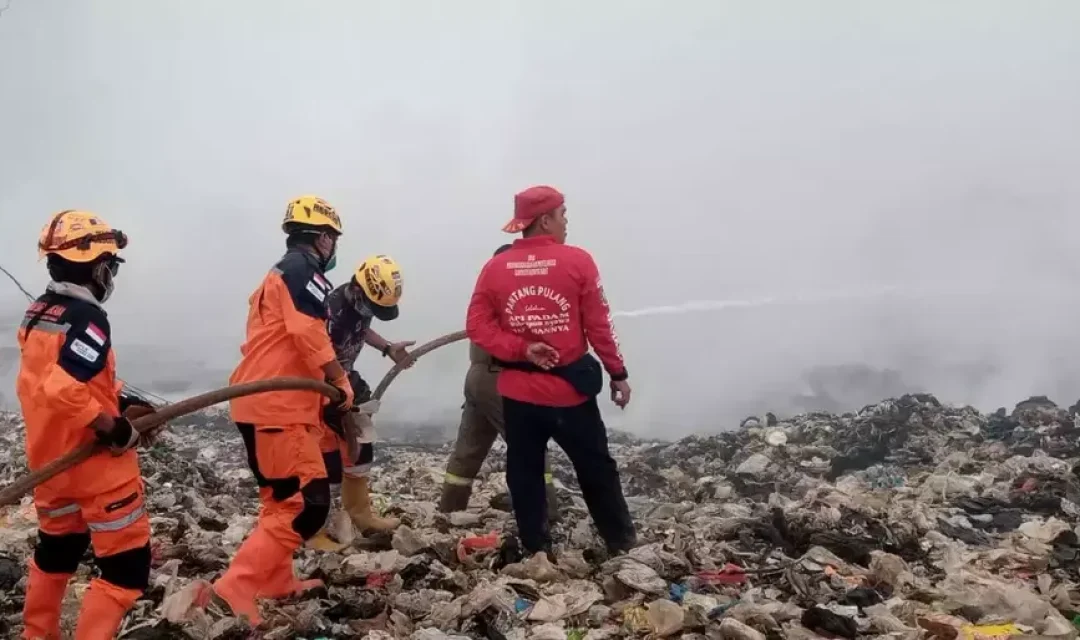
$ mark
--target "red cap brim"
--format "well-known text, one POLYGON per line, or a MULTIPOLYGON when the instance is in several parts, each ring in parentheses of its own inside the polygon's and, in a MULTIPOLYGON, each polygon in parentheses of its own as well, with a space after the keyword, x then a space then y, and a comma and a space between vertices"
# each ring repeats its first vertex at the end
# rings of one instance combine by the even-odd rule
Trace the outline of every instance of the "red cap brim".
POLYGON ((529 221, 522 220, 514 217, 510 222, 503 226, 502 230, 507 233, 518 233, 524 230, 529 225, 529 221))

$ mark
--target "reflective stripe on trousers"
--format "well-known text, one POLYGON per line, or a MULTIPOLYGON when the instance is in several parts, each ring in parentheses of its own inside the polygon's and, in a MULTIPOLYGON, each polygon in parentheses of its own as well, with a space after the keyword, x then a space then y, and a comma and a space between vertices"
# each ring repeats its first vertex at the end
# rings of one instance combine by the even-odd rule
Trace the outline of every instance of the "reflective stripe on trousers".
POLYGON ((348 476, 357 477, 367 476, 369 473, 373 465, 369 463, 367 464, 362 464, 343 468, 343 473, 348 476))
MULTIPOLYGON (((447 472, 444 477, 444 482, 447 484, 459 486, 471 486, 474 479, 472 478, 467 478, 455 475, 447 472)), ((553 484, 554 479, 552 473, 544 473, 544 480, 546 484, 553 484)))
POLYGON ((128 514, 114 520, 103 522, 88 522, 87 525, 91 532, 113 532, 118 531, 132 525, 140 518, 145 515, 145 507, 141 505, 128 514))
POLYGON ((39 517, 56 518, 77 513, 81 510, 78 504, 73 503, 55 509, 47 510, 37 509, 39 517))

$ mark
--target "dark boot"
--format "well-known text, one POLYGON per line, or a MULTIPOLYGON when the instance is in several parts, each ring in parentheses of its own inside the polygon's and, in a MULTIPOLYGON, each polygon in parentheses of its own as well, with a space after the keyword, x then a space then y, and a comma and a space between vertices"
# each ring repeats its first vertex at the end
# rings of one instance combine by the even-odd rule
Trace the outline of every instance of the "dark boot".
MULTIPOLYGON (((549 525, 553 525, 558 523, 560 518, 559 509, 559 500, 556 488, 552 483, 545 486, 546 502, 546 507, 549 525)), ((495 509, 503 511, 512 511, 513 507, 509 494, 505 494, 494 495, 490 501, 490 506, 495 509)))
POLYGON ((471 496, 471 486, 459 485, 444 483, 438 507, 440 512, 447 513, 466 510, 471 496))
POLYGON ((628 552, 637 546, 638 543, 636 533, 632 528, 626 537, 617 541, 605 541, 608 553, 612 556, 620 555, 628 552))

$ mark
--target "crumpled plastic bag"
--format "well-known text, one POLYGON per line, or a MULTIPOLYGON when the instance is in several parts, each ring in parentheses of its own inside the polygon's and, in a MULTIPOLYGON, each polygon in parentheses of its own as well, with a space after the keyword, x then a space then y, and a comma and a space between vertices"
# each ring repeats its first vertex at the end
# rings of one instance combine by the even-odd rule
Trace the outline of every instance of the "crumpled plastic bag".
POLYGON ((465 598, 461 614, 463 618, 470 618, 487 609, 492 608, 499 612, 514 613, 517 599, 517 593, 507 585, 501 584, 479 583, 465 598))
POLYGON ((532 640, 566 640, 567 636, 567 631, 564 626, 554 623, 545 623, 531 628, 529 632, 528 638, 532 640))
POLYGON ((1045 635, 1055 635, 1072 630, 1072 625, 1048 602, 1031 591, 1016 587, 996 579, 979 576, 963 569, 950 571, 941 585, 941 589, 949 602, 959 606, 972 606, 984 611, 992 611, 996 615, 1017 624, 1033 627, 1039 633, 1045 635))
POLYGON ((531 621, 548 622, 553 622, 567 618, 584 614, 595 604, 602 600, 603 596, 594 584, 582 581, 576 581, 570 584, 566 592, 542 595, 529 612, 526 619, 531 621))
POLYGON ((769 457, 759 453, 755 453, 745 460, 736 468, 735 473, 739 475, 759 476, 765 473, 772 462, 769 457))
POLYGON ((475 552, 496 549, 499 547, 500 539, 498 532, 492 531, 485 535, 481 536, 468 536, 460 540, 457 546, 457 555, 460 562, 466 562, 466 558, 475 552))
POLYGON ((455 635, 448 634, 436 628, 426 627, 415 631, 409 636, 410 640, 469 640, 469 636, 455 635))
POLYGON ((668 593, 668 583, 651 568, 629 557, 621 556, 605 563, 603 571, 614 576, 618 582, 637 591, 663 597, 668 593))
POLYGON ((891 612, 885 604, 878 604, 866 608, 862 610, 869 620, 869 629, 878 635, 897 634, 906 640, 914 640, 919 637, 919 629, 909 626, 891 612))
POLYGON ((391 543, 393 548, 404 556, 411 556, 416 554, 429 545, 427 541, 423 539, 422 535, 407 525, 400 525, 393 534, 391 543))
POLYGON ((1021 524, 1018 530, 1026 536, 1043 543, 1050 543, 1062 533, 1071 529, 1070 525, 1054 517, 1045 520, 1031 521, 1021 524))
POLYGON ((502 570, 502 574, 521 579, 530 579, 540 583, 561 581, 566 577, 552 564, 544 552, 538 552, 523 562, 507 564, 502 570))
POLYGON ((196 600, 206 587, 207 582, 196 580, 177 590, 163 599, 160 608, 160 613, 163 618, 172 623, 177 624, 191 620, 194 613, 197 609, 196 600))
POLYGON ((408 564, 408 560, 395 550, 373 553, 358 553, 347 556, 342 562, 342 566, 346 571, 356 575, 365 575, 377 573, 395 573, 401 570, 408 564))
POLYGON ((904 585, 913 579, 906 562, 900 557, 884 552, 875 550, 871 552, 871 560, 869 568, 871 577, 876 583, 887 585, 894 588, 904 585))
POLYGON ((720 634, 723 640, 766 640, 766 636, 759 631, 741 622, 732 618, 725 618, 720 625, 720 634))
POLYGON ((682 630, 684 626, 684 611, 680 606, 669 600, 658 600, 647 604, 646 617, 653 632, 661 637, 671 635, 682 630))

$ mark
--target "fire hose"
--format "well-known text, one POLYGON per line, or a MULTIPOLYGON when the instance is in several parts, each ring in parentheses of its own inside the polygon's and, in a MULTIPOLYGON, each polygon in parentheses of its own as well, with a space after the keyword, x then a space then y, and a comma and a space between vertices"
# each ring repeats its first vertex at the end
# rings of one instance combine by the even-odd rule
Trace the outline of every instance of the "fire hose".
POLYGON ((372 395, 374 399, 380 400, 393 380, 405 369, 412 365, 415 360, 431 351, 466 338, 466 332, 462 330, 442 336, 417 347, 411 351, 408 358, 391 368, 377 386, 372 395))
MULTIPOLYGON (((132 427, 141 434, 153 431, 170 421, 223 402, 240 397, 274 391, 293 390, 312 390, 335 400, 341 395, 336 388, 326 383, 311 379, 282 377, 229 386, 186 399, 163 407, 151 414, 132 420, 132 427)), ((37 486, 83 461, 100 450, 101 444, 91 441, 56 459, 44 466, 23 476, 0 490, 0 506, 14 504, 37 486)), ((373 393, 374 399, 380 399, 400 372, 412 365, 418 358, 433 350, 465 338, 465 331, 459 331, 441 337, 424 344, 410 352, 409 357, 396 365, 386 374, 373 393)))

